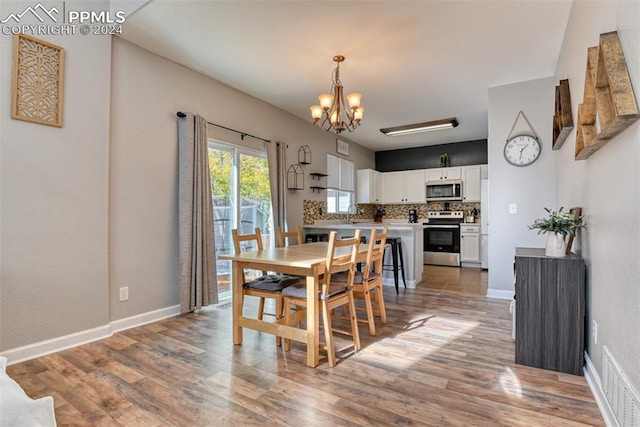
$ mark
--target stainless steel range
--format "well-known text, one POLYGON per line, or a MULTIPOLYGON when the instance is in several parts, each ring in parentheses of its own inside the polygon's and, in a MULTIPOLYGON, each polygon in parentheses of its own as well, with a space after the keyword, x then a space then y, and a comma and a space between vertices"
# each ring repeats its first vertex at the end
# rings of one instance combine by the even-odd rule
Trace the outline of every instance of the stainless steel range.
POLYGON ((460 267, 460 224, 464 219, 464 213, 461 211, 430 211, 428 214, 429 223, 424 223, 425 227, 424 232, 424 264, 452 266, 460 267))

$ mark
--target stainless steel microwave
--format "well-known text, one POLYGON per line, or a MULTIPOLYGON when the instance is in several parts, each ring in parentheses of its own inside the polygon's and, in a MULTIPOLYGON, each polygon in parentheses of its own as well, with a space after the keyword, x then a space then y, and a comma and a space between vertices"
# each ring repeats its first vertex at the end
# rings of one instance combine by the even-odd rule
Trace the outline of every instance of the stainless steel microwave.
POLYGON ((434 181, 426 183, 426 201, 462 201, 462 180, 448 180, 446 181, 434 181))

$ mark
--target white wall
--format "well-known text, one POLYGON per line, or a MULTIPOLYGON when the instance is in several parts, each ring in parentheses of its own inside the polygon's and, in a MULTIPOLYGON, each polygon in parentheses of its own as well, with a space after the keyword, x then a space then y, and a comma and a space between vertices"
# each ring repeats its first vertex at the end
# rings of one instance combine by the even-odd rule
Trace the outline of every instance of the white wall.
MULTIPOLYGON (((489 273, 488 296, 511 298, 513 291, 513 264, 516 247, 544 247, 545 241, 544 236, 538 236, 535 230, 529 230, 528 226, 536 219, 545 215, 544 207, 556 209, 556 189, 555 154, 551 151, 552 135, 552 119, 554 104, 554 79, 547 78, 538 80, 490 88, 489 93, 489 127, 488 152, 490 192, 489 209, 489 273), (503 151, 506 140, 520 110, 524 113, 540 139, 542 149, 540 157, 531 165, 524 167, 513 166, 506 162, 503 151), (509 214, 509 204, 517 204, 517 214, 509 214)), ((512 135, 527 131, 531 132, 525 120, 520 116, 512 135)))
MULTIPOLYGON (((186 111, 200 114, 212 122, 267 139, 286 142, 288 164, 297 163, 297 149, 305 143, 311 147, 313 164, 304 166, 306 190, 288 192, 288 214, 290 226, 302 225, 303 199, 320 200, 326 197, 325 192, 313 194, 310 189, 310 172, 326 172, 326 153, 335 153, 335 134, 325 133, 308 121, 300 119, 188 69, 161 58, 120 39, 115 39, 113 44, 112 93, 110 221, 110 275, 111 321, 169 306, 178 303, 177 280, 177 138, 176 111, 186 111), (118 303, 117 292, 119 286, 130 286, 130 300, 118 303)), ((356 168, 374 167, 374 157, 372 152, 352 143, 350 160, 354 160, 356 168)), ((240 143, 239 135, 227 132, 226 141, 240 143)), ((225 132, 217 132, 223 139, 225 132)))
MULTIPOLYGON (((104 325, 108 320, 108 204, 110 41, 108 36, 37 36, 65 48, 64 105, 64 126, 59 128, 10 119, 13 36, 0 35, 0 217, 0 351, 104 325)), ((0 16, 4 17, 11 12, 20 12, 33 3, 28 1, 1 1, 0 16)), ((87 9, 86 2, 66 1, 67 8, 87 9)), ((90 3, 97 10, 108 10, 108 1, 90 3)))
MULTIPOLYGON (((640 391, 640 188, 640 123, 636 122, 587 159, 582 161, 574 161, 575 129, 557 154, 558 196, 569 205, 582 206, 589 226, 583 234, 583 254, 587 264, 587 325, 588 353, 601 377, 603 345, 608 347, 637 391, 640 391), (591 319, 598 322, 598 343, 593 343, 591 319)), ((574 1, 557 69, 557 79, 569 78, 573 116, 576 122, 578 105, 583 98, 587 47, 597 45, 601 33, 618 31, 637 102, 640 98, 640 2, 624 1, 574 1)))

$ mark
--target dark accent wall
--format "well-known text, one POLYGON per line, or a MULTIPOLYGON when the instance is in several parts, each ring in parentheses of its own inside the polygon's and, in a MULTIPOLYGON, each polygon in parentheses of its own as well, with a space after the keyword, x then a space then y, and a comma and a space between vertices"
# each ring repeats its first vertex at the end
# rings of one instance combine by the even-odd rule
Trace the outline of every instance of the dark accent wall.
POLYGON ((447 153, 450 160, 450 166, 458 166, 488 164, 487 139, 454 143, 428 146, 375 152, 375 170, 382 172, 436 168, 440 167, 440 155, 447 153))

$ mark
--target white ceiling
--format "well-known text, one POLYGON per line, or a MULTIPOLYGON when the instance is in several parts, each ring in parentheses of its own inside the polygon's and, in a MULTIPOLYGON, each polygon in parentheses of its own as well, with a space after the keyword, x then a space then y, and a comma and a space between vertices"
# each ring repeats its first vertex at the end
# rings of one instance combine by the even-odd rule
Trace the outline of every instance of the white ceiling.
POLYGON ((204 74, 311 122, 309 106, 317 103, 317 95, 330 91, 333 55, 342 54, 347 58, 341 66, 341 78, 346 92, 361 92, 365 113, 361 128, 345 137, 375 151, 481 139, 488 136, 488 87, 547 77, 554 74, 571 6, 571 0, 524 0, 358 1, 325 1, 309 0, 287 1, 195 1, 153 0, 126 19, 122 38, 204 74), (456 129, 397 137, 387 137, 379 132, 380 128, 441 119, 456 116, 460 124, 456 129))

